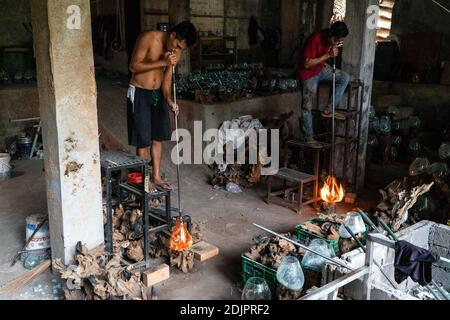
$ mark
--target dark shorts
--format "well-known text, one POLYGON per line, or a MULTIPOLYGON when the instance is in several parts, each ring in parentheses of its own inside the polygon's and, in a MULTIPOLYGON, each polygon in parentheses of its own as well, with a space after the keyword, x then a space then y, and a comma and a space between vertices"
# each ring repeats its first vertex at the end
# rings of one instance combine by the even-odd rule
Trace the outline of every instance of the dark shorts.
POLYGON ((130 86, 127 97, 127 114, 128 136, 129 144, 138 148, 150 147, 152 141, 167 141, 171 140, 171 134, 170 111, 163 97, 161 90, 149 90, 136 87, 130 86))

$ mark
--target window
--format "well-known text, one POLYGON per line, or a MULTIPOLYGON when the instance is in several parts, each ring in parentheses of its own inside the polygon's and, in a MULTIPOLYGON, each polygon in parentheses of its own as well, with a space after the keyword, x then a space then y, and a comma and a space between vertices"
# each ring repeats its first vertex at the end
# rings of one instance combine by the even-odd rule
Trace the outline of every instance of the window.
POLYGON ((383 41, 387 39, 390 35, 391 31, 392 17, 393 9, 395 2, 395 0, 380 0, 380 16, 378 20, 377 33, 377 41, 383 41))

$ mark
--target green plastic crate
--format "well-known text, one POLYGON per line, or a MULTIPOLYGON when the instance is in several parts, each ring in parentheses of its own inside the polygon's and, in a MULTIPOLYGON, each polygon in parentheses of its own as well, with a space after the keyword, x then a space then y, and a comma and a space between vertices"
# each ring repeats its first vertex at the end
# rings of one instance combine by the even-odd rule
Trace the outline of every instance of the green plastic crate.
MULTIPOLYGON (((311 220, 304 223, 296 226, 296 235, 299 240, 303 240, 308 239, 312 240, 317 238, 325 240, 334 250, 337 257, 340 253, 339 246, 339 239, 335 240, 329 240, 325 238, 307 231, 307 230, 302 229, 301 226, 304 225, 319 222, 326 222, 326 219, 317 218, 312 220, 311 220)), ((362 242, 364 245, 367 238, 369 230, 369 226, 367 225, 366 225, 366 232, 364 233, 362 242)))
POLYGON ((277 283, 276 274, 276 270, 255 261, 249 258, 244 255, 241 255, 242 259, 242 282, 243 288, 248 280, 253 277, 259 277, 265 279, 268 284, 271 291, 273 298, 276 294, 277 283))
POLYGON ((316 219, 311 220, 304 223, 296 226, 296 235, 299 240, 304 240, 308 239, 312 240, 317 238, 325 240, 333 249, 337 257, 339 254, 339 239, 337 240, 329 240, 325 238, 315 234, 301 228, 303 227, 300 226, 319 222, 326 222, 326 220, 320 218, 316 218, 316 219))

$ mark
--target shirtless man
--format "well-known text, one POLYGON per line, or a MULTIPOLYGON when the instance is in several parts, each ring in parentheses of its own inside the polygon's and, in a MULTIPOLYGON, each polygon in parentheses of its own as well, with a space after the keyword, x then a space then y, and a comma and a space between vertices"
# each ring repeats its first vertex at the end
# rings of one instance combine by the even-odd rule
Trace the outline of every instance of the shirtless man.
POLYGON ((136 154, 143 160, 149 160, 148 146, 150 147, 152 163, 151 191, 155 191, 154 185, 171 190, 170 184, 162 180, 160 174, 160 167, 162 155, 162 142, 171 140, 171 129, 169 107, 178 116, 179 109, 172 99, 172 66, 176 66, 181 56, 182 51, 193 46, 197 40, 197 32, 194 26, 189 22, 182 22, 168 32, 150 31, 143 32, 138 38, 130 65, 132 75, 127 96, 127 119, 129 144, 136 147, 136 154))

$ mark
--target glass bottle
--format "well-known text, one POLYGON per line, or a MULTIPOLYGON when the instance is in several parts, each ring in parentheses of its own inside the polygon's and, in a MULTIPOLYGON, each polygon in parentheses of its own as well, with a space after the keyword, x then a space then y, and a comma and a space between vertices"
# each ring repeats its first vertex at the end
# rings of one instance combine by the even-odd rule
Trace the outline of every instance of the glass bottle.
POLYGON ((246 283, 243 290, 241 300, 271 300, 271 292, 269 287, 265 279, 257 277, 252 277, 246 283))

